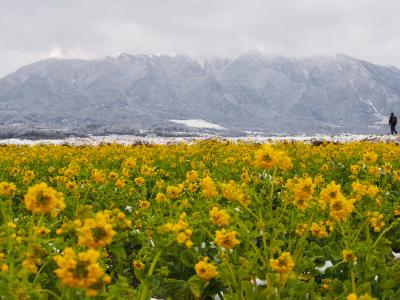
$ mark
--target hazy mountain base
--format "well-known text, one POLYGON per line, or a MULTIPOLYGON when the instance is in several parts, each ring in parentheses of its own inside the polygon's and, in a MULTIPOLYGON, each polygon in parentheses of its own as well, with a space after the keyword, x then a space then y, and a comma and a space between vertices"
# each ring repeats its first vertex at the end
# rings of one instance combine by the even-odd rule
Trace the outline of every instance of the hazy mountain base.
POLYGON ((254 136, 254 134, 265 136, 294 136, 299 134, 310 135, 316 134, 335 135, 367 134, 380 135, 388 133, 388 128, 381 126, 373 128, 358 128, 358 130, 353 128, 352 132, 343 132, 339 126, 336 130, 320 128, 319 130, 304 130, 304 133, 300 131, 298 126, 275 131, 273 130, 256 131, 246 130, 224 129, 226 130, 206 129, 192 128, 184 126, 176 126, 176 124, 169 127, 155 126, 149 129, 119 128, 112 128, 108 129, 101 127, 93 128, 73 128, 69 129, 39 128, 35 128, 23 126, 0 126, 0 139, 6 139, 17 138, 34 140, 43 139, 64 139, 70 137, 80 137, 101 136, 114 135, 127 136, 125 135, 144 137, 200 137, 204 136, 239 137, 254 136))

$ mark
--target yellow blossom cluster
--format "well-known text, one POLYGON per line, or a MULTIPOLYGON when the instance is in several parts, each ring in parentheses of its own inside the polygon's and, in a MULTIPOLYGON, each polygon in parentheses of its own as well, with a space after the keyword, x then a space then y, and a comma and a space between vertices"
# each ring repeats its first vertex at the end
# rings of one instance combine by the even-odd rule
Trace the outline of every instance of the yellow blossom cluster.
POLYGON ((384 221, 384 215, 376 211, 367 211, 366 214, 368 221, 370 225, 374 230, 374 232, 380 232, 385 225, 384 221))
POLYGON ((284 252, 276 259, 270 259, 270 264, 272 268, 275 272, 282 273, 288 273, 292 271, 295 266, 295 264, 289 252, 284 252))
POLYGON ((359 200, 365 196, 369 196, 372 198, 376 196, 378 194, 380 190, 379 189, 376 185, 366 184, 362 184, 361 182, 357 181, 356 181, 352 183, 353 197, 358 200, 359 200))
POLYGON ((287 188, 292 192, 293 196, 293 204, 299 209, 304 210, 308 208, 312 199, 315 189, 315 185, 311 177, 307 177, 305 178, 301 178, 289 179, 286 184, 287 188))
POLYGON ((24 198, 24 202, 27 209, 31 211, 35 214, 45 214, 50 212, 52 216, 57 216, 59 212, 65 208, 65 206, 63 194, 58 192, 54 189, 50 187, 45 183, 39 183, 29 188, 24 198))
POLYGON ((238 232, 234 231, 227 231, 224 229, 221 230, 217 230, 216 232, 215 241, 217 245, 225 249, 231 249, 240 244, 240 242, 236 237, 238 232))
POLYGON ((213 198, 217 196, 218 194, 214 182, 211 177, 207 176, 202 179, 200 184, 202 191, 203 196, 206 198, 213 198))
POLYGON ((268 169, 278 168, 285 171, 289 169, 293 166, 291 159, 283 151, 274 149, 273 147, 265 143, 260 149, 256 151, 255 156, 255 166, 259 168, 268 169))
POLYGON ((312 234, 318 238, 325 238, 329 236, 329 233, 323 221, 319 221, 318 223, 314 222, 311 224, 311 228, 310 229, 312 234))
POLYGON ((197 275, 201 278, 207 281, 208 281, 218 276, 218 274, 217 267, 213 264, 208 262, 208 257, 204 257, 202 261, 201 259, 195 266, 195 270, 197 275))
POLYGON ((54 259, 58 267, 55 271, 56 274, 64 284, 72 287, 88 289, 89 295, 93 295, 94 291, 95 291, 93 287, 101 280, 105 283, 110 281, 108 276, 103 274, 104 272, 97 262, 98 258, 100 257, 100 253, 96 250, 90 249, 84 252, 76 252, 70 247, 63 250, 63 255, 58 255, 54 257, 54 259))
POLYGON ((78 243, 87 247, 95 249, 101 248, 111 243, 114 235, 116 233, 113 228, 112 221, 111 217, 109 213, 101 212, 97 212, 95 218, 88 218, 83 221, 81 225, 77 230, 78 234, 78 243))
POLYGON ((17 189, 15 184, 14 183, 6 182, 0 182, 0 196, 11 196, 15 193, 17 189))
POLYGON ((377 299, 373 297, 368 294, 365 294, 361 296, 357 296, 357 294, 356 293, 352 293, 348 295, 346 299, 349 300, 373 300, 377 299))
POLYGON ((225 209, 218 209, 218 207, 214 207, 210 210, 209 215, 212 222, 212 223, 221 226, 225 226, 229 225, 230 219, 229 215, 225 209))
POLYGON ((343 261, 345 262, 349 262, 354 263, 357 259, 357 258, 354 254, 352 250, 344 249, 342 252, 343 261))
POLYGON ((377 160, 378 156, 375 152, 371 151, 368 151, 364 153, 363 159, 365 163, 370 165, 375 163, 377 160))
POLYGON ((245 196, 240 186, 239 186, 232 180, 231 180, 227 183, 221 183, 220 187, 223 195, 227 200, 232 201, 237 201, 241 203, 245 203, 245 196))
POLYGON ((172 231, 175 235, 175 239, 178 244, 183 244, 187 248, 192 248, 193 244, 192 240, 191 242, 192 231, 189 227, 189 225, 186 220, 187 219, 187 215, 184 211, 179 217, 179 218, 178 222, 174 224, 171 223, 167 223, 163 225, 160 229, 161 231, 167 233, 172 231))
POLYGON ((169 198, 174 199, 178 198, 182 195, 183 189, 184 188, 183 184, 179 184, 176 186, 168 186, 166 189, 166 193, 169 198))

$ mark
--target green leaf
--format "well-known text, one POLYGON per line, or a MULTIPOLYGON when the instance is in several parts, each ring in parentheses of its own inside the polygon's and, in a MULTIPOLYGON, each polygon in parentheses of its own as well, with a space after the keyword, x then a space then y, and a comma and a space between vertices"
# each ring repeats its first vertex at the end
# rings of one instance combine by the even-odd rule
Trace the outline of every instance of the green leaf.
POLYGON ((196 300, 201 298, 202 290, 205 284, 205 283, 201 278, 196 275, 190 277, 188 281, 172 279, 165 279, 164 283, 167 294, 174 299, 179 300, 196 300))
POLYGON ((187 267, 192 268, 196 261, 193 253, 187 250, 185 250, 180 253, 180 259, 183 265, 187 267))
POLYGON ((241 281, 241 285, 245 294, 245 299, 252 300, 256 299, 255 298, 254 285, 249 281, 241 281))
POLYGON ((194 296, 197 298, 200 298, 202 293, 202 290, 205 284, 205 281, 198 276, 196 275, 193 276, 188 279, 188 283, 194 296))
POLYGON ((115 255, 118 261, 119 260, 125 260, 127 256, 124 248, 119 245, 115 244, 112 244, 109 248, 109 252, 115 255))

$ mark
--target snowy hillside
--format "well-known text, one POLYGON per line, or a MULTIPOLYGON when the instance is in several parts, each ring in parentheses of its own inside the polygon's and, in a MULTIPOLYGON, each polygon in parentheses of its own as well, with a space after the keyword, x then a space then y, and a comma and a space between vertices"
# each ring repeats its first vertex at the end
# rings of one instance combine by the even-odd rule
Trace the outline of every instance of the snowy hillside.
POLYGON ((206 131, 223 131, 227 134, 239 134, 244 131, 259 131, 267 134, 326 133, 383 133, 387 131, 387 118, 391 111, 400 112, 400 71, 396 68, 378 66, 343 55, 296 58, 277 56, 267 56, 261 53, 252 51, 233 59, 206 60, 200 61, 184 55, 130 55, 126 54, 95 60, 55 59, 44 60, 24 67, 0 80, 0 138, 37 134, 43 136, 93 133, 91 134, 138 134, 148 132, 164 134, 170 132, 197 132, 199 128, 184 120, 200 120, 213 126, 200 126, 206 131))

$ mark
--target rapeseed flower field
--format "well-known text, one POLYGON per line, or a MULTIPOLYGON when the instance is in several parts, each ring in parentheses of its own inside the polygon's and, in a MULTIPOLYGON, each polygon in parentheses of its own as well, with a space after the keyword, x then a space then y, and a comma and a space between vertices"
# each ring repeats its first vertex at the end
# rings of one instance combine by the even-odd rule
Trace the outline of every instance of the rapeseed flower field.
POLYGON ((339 144, 325 142, 318 146, 299 142, 263 144, 210 140, 189 144, 124 146, 116 144, 93 146, 57 146, 51 145, 23 146, 11 145, 0 147, 0 299, 171 299, 315 299, 400 299, 400 260, 396 259, 394 253, 400 252, 400 146, 393 143, 356 142, 339 144))

